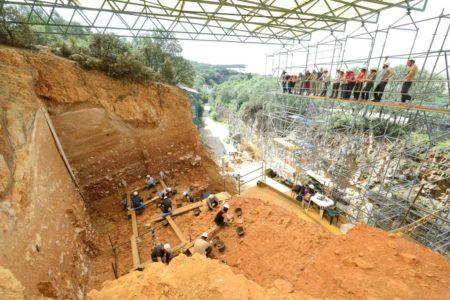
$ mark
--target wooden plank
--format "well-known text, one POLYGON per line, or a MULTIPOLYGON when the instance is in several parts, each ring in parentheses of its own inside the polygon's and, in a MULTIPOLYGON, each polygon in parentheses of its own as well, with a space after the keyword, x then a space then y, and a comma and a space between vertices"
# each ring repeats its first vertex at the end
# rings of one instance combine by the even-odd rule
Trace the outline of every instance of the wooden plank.
POLYGON ((41 108, 42 112, 44 116, 53 138, 55 143, 57 147, 57 149, 69 173, 79 192, 83 199, 84 199, 84 197, 81 193, 81 188, 77 179, 71 167, 63 148, 55 129, 52 121, 47 111, 44 107, 41 108))
POLYGON ((139 253, 138 248, 136 237, 134 234, 133 236, 131 236, 130 240, 132 252, 133 266, 135 270, 139 268, 141 264, 140 261, 139 253))
MULTIPOLYGON (((187 212, 205 205, 206 204, 202 201, 199 201, 182 207, 180 208, 174 209, 172 213, 172 217, 187 212)), ((149 220, 149 223, 156 222, 163 220, 164 218, 160 215, 149 220)))
MULTIPOLYGON (((172 251, 172 255, 173 257, 188 250, 189 249, 194 246, 195 238, 194 240, 187 243, 182 243, 174 247, 172 251)), ((209 237, 213 236, 221 227, 214 225, 214 226, 207 230, 209 237)), ((197 237, 198 238, 202 237, 201 236, 201 235, 197 237)))
POLYGON ((178 237, 182 243, 187 243, 187 239, 186 238, 178 226, 170 216, 167 216, 166 218, 169 223, 178 237))
MULTIPOLYGON (((189 249, 194 246, 195 238, 193 241, 189 242, 181 243, 176 246, 172 248, 172 258, 176 256, 181 253, 183 253, 189 249)), ((214 226, 208 229, 207 231, 210 237, 214 235, 221 227, 214 225, 214 226)), ((142 269, 148 264, 153 262, 149 260, 137 266, 134 266, 133 271, 137 269, 142 269)), ((200 236, 196 237, 200 239, 200 236)))
POLYGON ((167 189, 168 188, 166 184, 163 179, 160 179, 160 182, 163 188, 163 189, 167 189))
POLYGON ((131 214, 131 218, 132 226, 133 235, 136 237, 138 236, 138 232, 137 221, 136 214, 134 210, 132 210, 130 214, 131 214))

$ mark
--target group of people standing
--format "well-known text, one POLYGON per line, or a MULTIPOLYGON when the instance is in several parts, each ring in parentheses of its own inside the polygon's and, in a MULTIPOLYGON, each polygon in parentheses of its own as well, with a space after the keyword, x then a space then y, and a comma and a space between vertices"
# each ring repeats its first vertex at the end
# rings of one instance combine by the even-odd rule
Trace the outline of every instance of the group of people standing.
MULTIPOLYGON (((330 82, 332 82, 332 86, 330 98, 338 98, 349 99, 353 97, 356 100, 369 100, 373 88, 373 102, 380 102, 386 87, 394 74, 389 62, 384 62, 382 70, 382 74, 379 82, 375 85, 378 72, 377 68, 372 68, 368 71, 365 67, 360 68, 357 76, 353 70, 344 71, 337 69, 335 78, 331 81, 327 69, 322 68, 318 71, 309 72, 308 69, 305 74, 293 75, 288 75, 284 70, 281 76, 281 81, 283 89, 283 93, 291 93, 309 96, 316 96, 327 97, 328 89, 330 82)), ((418 70, 418 68, 413 59, 408 59, 407 64, 408 69, 401 88, 401 102, 411 101, 411 96, 409 92, 418 70)))

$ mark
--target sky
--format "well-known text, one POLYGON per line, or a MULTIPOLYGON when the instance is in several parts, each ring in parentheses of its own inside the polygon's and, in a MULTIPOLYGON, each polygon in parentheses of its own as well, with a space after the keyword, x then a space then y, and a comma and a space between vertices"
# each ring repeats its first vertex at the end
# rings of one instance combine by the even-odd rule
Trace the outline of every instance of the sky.
MULTIPOLYGON (((222 42, 181 41, 183 48, 183 56, 187 59, 210 64, 246 64, 248 72, 264 74, 266 69, 266 56, 281 48, 275 45, 230 43, 222 42)), ((410 51, 414 33, 402 31, 403 32, 393 32, 389 37, 386 53, 404 53, 410 51)), ((445 13, 450 13, 450 0, 429 0, 425 12, 412 11, 412 18, 419 20, 435 16, 440 14, 445 7, 445 13)), ((432 36, 434 28, 433 24, 424 24, 419 31, 418 41, 414 47, 414 52, 421 51, 425 51, 430 42, 424 41, 432 36)), ((406 11, 402 9, 395 8, 381 12, 380 21, 380 28, 385 27, 405 15, 406 11)), ((354 22, 348 26, 347 32, 350 32, 361 25, 354 22)), ((382 39, 378 39, 374 48, 382 48, 382 39)), ((375 30, 377 25, 370 24, 370 29, 375 30)), ((315 37, 321 37, 325 33, 316 33, 315 37)), ((363 43, 359 43, 361 47, 370 48, 363 43)), ((449 43, 446 43, 446 49, 450 49, 449 43)), ((440 32, 441 37, 445 35, 445 32, 440 32)), ((358 44, 350 47, 358 48, 358 44)), ((436 46, 440 43, 436 40, 435 44, 436 46)), ((294 56, 292 63, 296 64, 294 56)), ((440 27, 445 29, 445 25, 440 27)))

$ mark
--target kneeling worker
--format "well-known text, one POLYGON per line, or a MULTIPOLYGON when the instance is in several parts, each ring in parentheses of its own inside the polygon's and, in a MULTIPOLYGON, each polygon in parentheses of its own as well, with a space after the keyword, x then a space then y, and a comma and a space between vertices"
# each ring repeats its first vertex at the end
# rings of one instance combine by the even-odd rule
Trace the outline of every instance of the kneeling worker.
POLYGON ((145 208, 145 203, 144 205, 143 200, 140 196, 137 190, 133 192, 132 201, 133 209, 135 210, 136 214, 140 214, 142 213, 144 208, 145 208))
POLYGON ((222 226, 227 224, 228 222, 227 218, 226 218, 228 210, 229 210, 229 204, 227 203, 225 203, 222 210, 218 212, 214 220, 217 226, 222 226))
POLYGON ((151 189, 151 188, 155 187, 155 182, 153 178, 149 175, 147 175, 146 178, 146 184, 145 188, 147 189, 151 189))
POLYGON ((218 206, 219 202, 218 198, 213 194, 212 194, 208 196, 207 203, 209 209, 211 210, 216 207, 218 206))
POLYGON ((162 217, 164 218, 172 214, 172 202, 170 198, 166 196, 165 196, 162 202, 160 207, 162 212, 162 217))
POLYGON ((151 258, 153 262, 157 262, 160 261, 166 264, 169 264, 172 255, 171 248, 170 244, 166 243, 167 244, 159 244, 154 247, 151 254, 151 258))
POLYGON ((197 253, 203 255, 207 256, 211 253, 212 249, 211 243, 207 241, 208 237, 208 233, 207 232, 203 232, 205 233, 202 233, 201 237, 195 240, 193 247, 193 248, 190 249, 191 254, 197 253))
POLYGON ((188 191, 185 191, 183 194, 184 198, 186 198, 189 202, 193 203, 191 202, 195 202, 195 201, 194 197, 190 195, 188 191))

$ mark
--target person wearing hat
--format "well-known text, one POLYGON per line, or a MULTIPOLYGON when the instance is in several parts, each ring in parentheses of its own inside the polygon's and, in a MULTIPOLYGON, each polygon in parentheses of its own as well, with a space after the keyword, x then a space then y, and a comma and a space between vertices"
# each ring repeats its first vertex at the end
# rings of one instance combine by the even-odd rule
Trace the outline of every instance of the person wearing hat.
POLYGON ((388 83, 390 79, 394 74, 394 72, 392 68, 390 68, 390 64, 389 62, 385 62, 383 66, 383 68, 384 72, 380 81, 375 88, 374 93, 374 102, 380 102, 382 98, 385 88, 388 83))
POLYGON ((191 202, 191 203, 195 202, 195 200, 193 196, 191 195, 190 194, 188 191, 184 191, 186 192, 183 192, 183 197, 187 199, 187 201, 191 202))
POLYGON ((410 101, 411 99, 411 95, 409 95, 409 90, 411 87, 414 79, 418 71, 418 68, 416 64, 414 59, 408 59, 407 62, 408 71, 404 79, 404 81, 402 85, 401 94, 401 102, 405 103, 406 101, 410 101))
POLYGON ((212 249, 210 242, 206 239, 208 239, 208 234, 207 232, 203 232, 201 236, 194 241, 194 244, 190 251, 192 255, 196 253, 207 256, 211 253, 212 249))
POLYGON ((229 209, 229 204, 227 203, 225 203, 222 209, 217 213, 215 218, 214 221, 215 222, 217 226, 222 226, 227 224, 227 220, 226 216, 229 209))
POLYGON ((166 243, 167 244, 159 244, 155 246, 152 250, 151 254, 151 258, 153 262, 157 262, 159 261, 166 264, 169 264, 170 260, 171 260, 172 252, 170 244, 166 243))
POLYGON ((150 189, 154 187, 155 187, 155 182, 153 178, 149 175, 147 175, 146 178, 146 183, 145 187, 146 189, 150 189))
POLYGON ((360 70, 356 78, 356 83, 354 89, 353 95, 355 100, 359 100, 361 93, 362 88, 366 77, 367 69, 363 67, 364 68, 360 68, 360 70))
POLYGON ((370 92, 372 89, 373 88, 377 73, 377 69, 376 68, 372 68, 371 70, 370 68, 370 72, 365 80, 365 85, 362 94, 362 99, 367 101, 368 99, 369 101, 370 92))
POLYGON ((209 209, 210 210, 211 210, 216 207, 218 206, 219 202, 218 198, 213 194, 212 194, 208 196, 207 201, 207 205, 209 209))
POLYGON ((160 208, 162 212, 162 217, 164 218, 172 214, 172 202, 170 198, 166 195, 162 201, 160 207, 160 208))
POLYGON ((139 194, 138 191, 134 191, 132 197, 132 202, 133 208, 136 214, 138 214, 138 215, 142 213, 145 207, 145 205, 142 198, 139 194))
POLYGON ((320 94, 321 97, 325 97, 327 96, 327 92, 330 81, 329 82, 329 77, 328 70, 326 69, 324 69, 321 78, 322 86, 322 90, 320 94))

